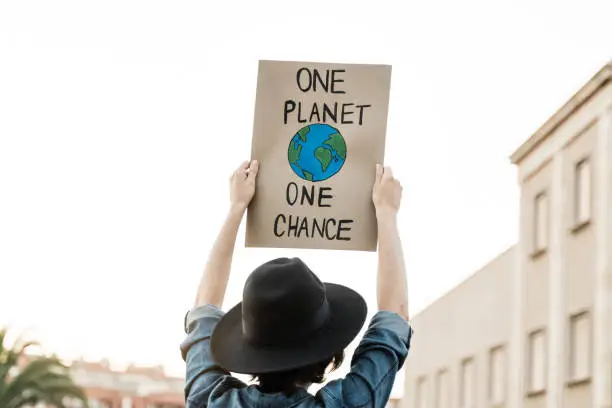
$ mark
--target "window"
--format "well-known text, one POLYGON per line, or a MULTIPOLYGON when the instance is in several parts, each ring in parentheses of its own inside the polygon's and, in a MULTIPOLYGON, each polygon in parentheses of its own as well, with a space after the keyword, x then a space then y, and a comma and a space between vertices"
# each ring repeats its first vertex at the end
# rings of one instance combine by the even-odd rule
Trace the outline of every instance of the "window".
POLYGON ((591 216, 591 186, 591 167, 589 159, 583 159, 576 164, 574 178, 574 223, 576 227, 582 226, 590 220, 591 216))
POLYGON ((534 210, 534 245, 533 252, 537 254, 545 250, 548 244, 548 200, 544 191, 535 197, 534 210))
POLYGON ((442 370, 437 373, 436 383, 435 396, 436 400, 435 404, 435 408, 447 408, 451 406, 450 399, 450 383, 449 374, 447 370, 442 370))
POLYGON ((588 312, 583 312, 570 317, 570 327, 569 351, 570 355, 569 368, 569 381, 574 383, 584 381, 590 379, 591 366, 590 362, 591 358, 591 324, 588 312))
POLYGON ((503 346, 493 348, 490 352, 489 369, 489 396, 491 404, 495 406, 505 403, 506 379, 506 352, 503 346))
POLYGON ((416 408, 427 408, 427 382, 426 378, 420 378, 417 380, 416 399, 416 408))
POLYGON ((528 359, 529 357, 528 370, 528 393, 533 394, 540 393, 545 390, 546 374, 546 338, 544 330, 539 330, 531 333, 529 336, 528 359))
POLYGON ((476 392, 475 388, 476 384, 475 371, 475 364, 473 359, 469 358, 463 361, 461 365, 461 385, 460 404, 460 408, 473 408, 475 405, 475 396, 476 392))

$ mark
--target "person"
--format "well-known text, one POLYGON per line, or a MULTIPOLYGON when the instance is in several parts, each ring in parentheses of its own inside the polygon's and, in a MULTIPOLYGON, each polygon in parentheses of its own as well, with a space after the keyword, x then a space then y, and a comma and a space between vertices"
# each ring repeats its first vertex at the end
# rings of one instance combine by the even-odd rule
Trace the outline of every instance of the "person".
POLYGON ((323 382, 328 371, 339 367, 344 357, 344 350, 359 333, 365 322, 367 311, 365 301, 358 293, 344 286, 322 282, 300 258, 278 258, 265 263, 250 273, 244 286, 242 302, 224 314, 221 309, 229 277, 237 232, 255 191, 259 163, 254 160, 242 164, 230 179, 230 209, 210 255, 197 291, 195 307, 185 315, 186 338, 181 344, 182 357, 186 363, 186 408, 205 407, 243 408, 252 407, 292 407, 296 408, 333 407, 367 407, 382 408, 387 405, 397 372, 401 369, 408 354, 413 331, 408 322, 407 286, 404 262, 397 221, 402 192, 401 184, 394 178, 390 168, 378 165, 372 195, 378 226, 378 262, 377 293, 378 311, 372 319, 352 358, 350 371, 344 378, 330 382, 313 395, 307 391, 310 385, 323 382), (247 374, 253 376, 254 384, 248 386, 230 373, 247 374))

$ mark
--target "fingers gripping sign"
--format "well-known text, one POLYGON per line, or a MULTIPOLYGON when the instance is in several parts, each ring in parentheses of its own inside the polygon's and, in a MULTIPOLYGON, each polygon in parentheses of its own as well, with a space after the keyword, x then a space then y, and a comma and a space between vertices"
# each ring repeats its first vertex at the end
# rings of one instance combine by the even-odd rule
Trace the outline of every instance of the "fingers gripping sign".
POLYGON ((399 209, 402 195, 402 187, 398 180, 393 177, 393 173, 390 167, 384 167, 381 165, 377 165, 376 170, 376 178, 372 194, 372 198, 377 212, 384 211, 388 211, 395 214, 399 209))
POLYGON ((251 161, 245 161, 233 174, 230 181, 230 198, 232 206, 242 209, 246 209, 249 205, 255 193, 255 183, 259 167, 259 163, 256 159, 251 161))
POLYGON ((241 165, 236 172, 237 173, 242 176, 247 176, 248 172, 251 162, 249 161, 244 161, 241 165))
POLYGON ((254 183, 258 172, 259 167, 259 163, 257 160, 253 160, 252 162, 251 160, 249 167, 246 171, 247 174, 249 179, 254 183))

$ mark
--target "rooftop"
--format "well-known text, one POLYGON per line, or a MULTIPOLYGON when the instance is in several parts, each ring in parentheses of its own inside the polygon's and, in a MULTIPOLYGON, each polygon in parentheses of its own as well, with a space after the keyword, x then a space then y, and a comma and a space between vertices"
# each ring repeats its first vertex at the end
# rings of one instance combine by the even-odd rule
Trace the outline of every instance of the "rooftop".
POLYGON ((494 268, 498 267, 500 262, 505 262, 508 257, 512 258, 514 256, 516 245, 512 245, 491 259, 468 277, 439 297, 430 304, 424 309, 418 313, 412 316, 411 320, 414 320, 422 316, 435 307, 448 297, 460 291, 463 287, 470 284, 474 280, 479 278, 494 268))
POLYGON ((513 164, 518 164, 556 129, 571 115, 585 103, 602 88, 612 80, 612 61, 604 66, 558 110, 523 144, 512 154, 510 158, 513 164))

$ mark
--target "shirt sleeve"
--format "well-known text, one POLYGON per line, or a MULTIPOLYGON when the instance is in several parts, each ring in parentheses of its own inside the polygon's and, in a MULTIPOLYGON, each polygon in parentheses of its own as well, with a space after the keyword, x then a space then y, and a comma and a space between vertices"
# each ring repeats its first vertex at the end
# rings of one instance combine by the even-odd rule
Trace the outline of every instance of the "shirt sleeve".
POLYGON ((185 317, 185 329, 187 336, 180 346, 182 357, 186 364, 186 373, 185 396, 187 406, 206 407, 210 395, 214 388, 230 374, 215 363, 211 353, 210 340, 213 330, 224 314, 220 309, 212 305, 206 305, 193 308, 185 317))
POLYGON ((391 393, 397 373, 403 366, 408 354, 413 331, 407 321, 395 313, 381 311, 374 316, 351 361, 351 369, 348 375, 343 379, 331 382, 320 390, 317 396, 327 402, 329 406, 370 408, 385 408, 391 393))

